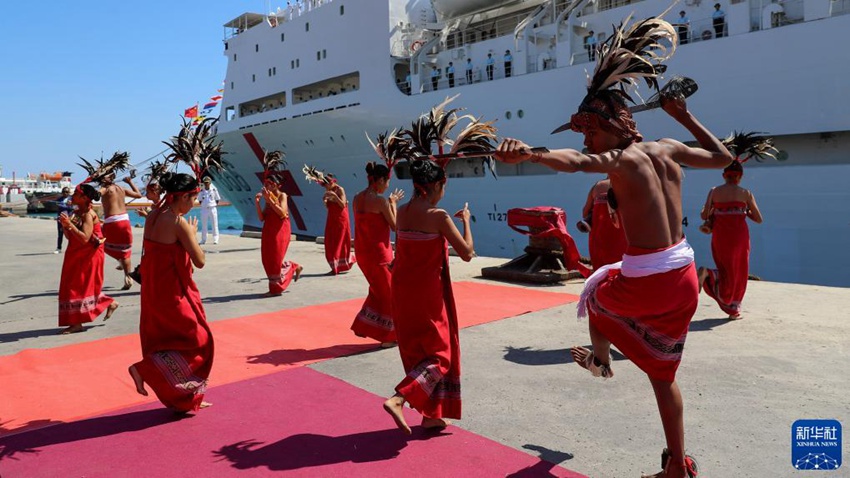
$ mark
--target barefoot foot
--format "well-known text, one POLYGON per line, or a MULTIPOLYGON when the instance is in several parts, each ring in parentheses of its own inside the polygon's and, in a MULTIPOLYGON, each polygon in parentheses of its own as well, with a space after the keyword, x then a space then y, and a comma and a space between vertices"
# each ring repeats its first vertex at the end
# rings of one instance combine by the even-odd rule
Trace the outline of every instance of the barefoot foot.
POLYGON ((439 418, 433 418, 423 417, 422 419, 421 426, 426 429, 431 430, 439 431, 444 429, 452 423, 448 420, 439 418))
POLYGON ((83 326, 80 324, 77 324, 70 326, 60 332, 63 335, 81 332, 85 330, 83 326))
POLYGON ((141 376, 135 366, 131 365, 128 369, 129 374, 133 380, 136 387, 137 393, 144 396, 148 396, 148 393, 144 387, 144 382, 141 376))
POLYGON ((132 286, 133 282, 130 276, 125 274, 124 279, 124 284, 121 290, 129 290, 132 286))
POLYGON ((103 320, 106 321, 111 318, 111 317, 120 304, 116 301, 113 301, 109 306, 107 309, 106 314, 103 320))
POLYGON ((744 318, 741 314, 730 314, 728 317, 729 320, 740 320, 744 318))
POLYGON ((594 355, 592 351, 584 347, 577 346, 571 348, 570 352, 574 362, 583 368, 590 371, 594 377, 612 378, 614 374, 610 366, 610 355, 607 364, 602 362, 596 357, 594 355))
POLYGON ((699 291, 702 291, 703 289, 704 284, 709 274, 709 270, 708 269, 704 267, 700 267, 698 270, 698 277, 699 291))
POLYGON ((267 292, 261 296, 264 298, 277 297, 282 295, 282 293, 276 293, 269 291, 271 292, 267 292))
POLYGON ((397 346, 397 342, 392 341, 390 342, 382 342, 380 345, 381 348, 392 348, 397 346))
POLYGON ((213 405, 212 403, 204 401, 202 401, 200 405, 201 410, 202 409, 210 407, 213 405))
POLYGON ((403 416, 403 410, 404 398, 398 395, 394 395, 385 401, 383 405, 384 410, 389 413, 395 422, 397 427, 402 430, 405 434, 410 435, 412 432, 410 428, 407 424, 403 416))
POLYGON ((296 269, 295 272, 294 277, 294 281, 297 282, 298 281, 303 270, 303 267, 299 265, 296 269))

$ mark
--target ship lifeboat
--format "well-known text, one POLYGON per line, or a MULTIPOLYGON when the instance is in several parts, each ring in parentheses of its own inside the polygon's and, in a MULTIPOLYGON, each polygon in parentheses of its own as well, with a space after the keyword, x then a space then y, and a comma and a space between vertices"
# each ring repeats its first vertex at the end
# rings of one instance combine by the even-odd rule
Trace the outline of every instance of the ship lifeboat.
POLYGON ((476 13, 487 10, 492 10, 504 6, 518 3, 522 0, 503 0, 499 1, 487 0, 432 0, 432 5, 439 18, 443 21, 476 13))
POLYGON ((45 181, 59 181, 63 178, 63 173, 61 172, 47 173, 43 172, 39 174, 39 179, 45 181))

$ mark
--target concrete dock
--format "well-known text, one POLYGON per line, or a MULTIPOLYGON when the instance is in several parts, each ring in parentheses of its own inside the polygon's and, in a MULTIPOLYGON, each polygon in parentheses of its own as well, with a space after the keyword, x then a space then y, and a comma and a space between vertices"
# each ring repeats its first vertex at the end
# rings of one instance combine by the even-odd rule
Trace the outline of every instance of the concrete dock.
MULTIPOLYGON (((744 320, 730 322, 711 299, 703 294, 690 330, 678 378, 684 396, 687 451, 698 459, 704 477, 788 477, 808 475, 793 469, 791 461, 792 423, 799 419, 837 419, 847 428, 850 423, 850 345, 850 289, 750 281, 743 309, 744 320)), ((622 356, 612 364, 617 376, 607 381, 594 378, 570 361, 568 347, 588 344, 587 324, 576 320, 574 303, 461 330, 464 418, 456 426, 591 477, 635 477, 659 470, 661 450, 665 445, 652 390, 644 374, 622 356)), ((114 270, 115 261, 107 257, 105 291, 122 304, 109 322, 94 322, 85 333, 61 336, 57 324, 57 293, 63 254, 55 254, 56 228, 54 221, 4 217, 0 221, 0 356, 12 355, 27 349, 43 349, 138 333, 139 287, 120 292, 121 273, 114 270)), ((267 289, 258 240, 223 234, 218 245, 206 244, 207 266, 194 274, 210 321, 365 297, 368 286, 358 267, 343 276, 329 276, 321 244, 293 241, 287 255, 304 266, 304 275, 279 298, 259 298, 267 289)), ((385 349, 320 362, 310 367, 380 396, 389 396, 403 373, 397 349, 385 349)), ((479 281, 481 268, 504 263, 507 259, 478 257, 469 263, 451 258, 453 281, 479 281)), ((582 287, 581 281, 544 289, 578 294, 582 287)), ((846 463, 834 476, 849 476, 846 463)), ((141 229, 135 229, 135 245, 141 244, 141 229)), ((139 261, 140 248, 134 246, 133 264, 139 261)))

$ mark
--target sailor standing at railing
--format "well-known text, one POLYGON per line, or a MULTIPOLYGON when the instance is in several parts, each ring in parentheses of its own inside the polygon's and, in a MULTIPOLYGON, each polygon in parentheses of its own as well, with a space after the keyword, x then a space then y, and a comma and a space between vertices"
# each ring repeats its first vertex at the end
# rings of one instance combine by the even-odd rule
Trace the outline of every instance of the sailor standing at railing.
POLYGON ((495 62, 493 58, 491 53, 488 53, 488 56, 486 62, 486 69, 488 80, 488 81, 492 81, 493 79, 494 64, 495 62))
POLYGON ((719 38, 723 37, 724 33, 725 25, 725 12, 721 8, 720 2, 714 5, 715 10, 712 15, 712 19, 713 25, 715 32, 715 38, 719 38))

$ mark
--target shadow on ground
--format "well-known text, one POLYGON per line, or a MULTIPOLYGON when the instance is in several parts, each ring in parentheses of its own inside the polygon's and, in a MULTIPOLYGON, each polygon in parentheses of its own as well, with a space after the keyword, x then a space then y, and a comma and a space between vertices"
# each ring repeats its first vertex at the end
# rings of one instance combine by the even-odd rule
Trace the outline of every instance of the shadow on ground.
POLYGON ((206 304, 209 303, 213 304, 220 303, 226 303, 245 300, 251 300, 267 298, 263 296, 264 292, 257 292, 255 293, 241 294, 237 294, 226 296, 210 297, 206 297, 202 298, 202 303, 206 304))
MULTIPOLYGON (((141 430, 191 417, 191 415, 179 415, 167 409, 155 409, 81 420, 69 423, 59 423, 48 420, 41 420, 29 423, 22 428, 40 428, 0 439, 0 461, 7 459, 14 459, 15 455, 37 453, 41 449, 54 445, 85 440, 141 430)), ((6 432, 5 428, 0 428, 0 432, 6 432)))
MULTIPOLYGON (((10 343, 25 339, 47 336, 61 335, 61 333, 65 327, 57 327, 53 328, 29 330, 6 333, 0 333, 0 343, 10 343)), ((77 333, 83 333, 93 328, 105 325, 101 323, 99 324, 84 326, 84 330, 77 333)))
POLYGON ((18 301, 41 297, 58 296, 58 290, 47 290, 49 291, 39 293, 31 294, 21 294, 17 295, 9 296, 9 299, 12 299, 4 302, 0 302, 0 305, 4 305, 18 301))
MULTIPOLYGON (((503 359, 517 364, 534 366, 539 365, 547 365, 568 364, 574 362, 570 353, 569 349, 556 349, 552 350, 538 349, 533 349, 530 347, 513 347, 509 346, 504 348, 505 352, 503 359)), ((612 348, 611 351, 612 360, 617 361, 626 360, 625 356, 616 350, 612 348)), ((586 348, 591 348, 591 345, 585 345, 586 348)))
POLYGON ((727 319, 729 318, 712 318, 695 321, 692 321, 689 326, 689 332, 708 331, 712 330, 717 327, 722 326, 729 323, 734 321, 727 319))
POLYGON ((522 448, 538 452, 541 461, 532 466, 528 467, 506 476, 506 478, 545 478, 558 476, 550 472, 555 466, 574 457, 572 453, 551 450, 544 447, 530 444, 525 444, 522 448))
POLYGON ((436 438, 442 435, 426 432, 420 427, 413 427, 413 435, 409 437, 394 429, 358 433, 336 437, 314 434, 299 434, 290 436, 274 443, 265 445, 261 442, 249 440, 227 445, 213 452, 215 456, 224 458, 231 462, 233 468, 244 469, 263 467, 273 471, 284 471, 350 462, 357 463, 384 461, 396 458, 410 441, 436 438))
POLYGON ((247 362, 253 364, 268 364, 278 366, 318 361, 326 359, 352 355, 373 350, 380 349, 379 344, 353 344, 337 345, 315 349, 285 349, 275 350, 264 354, 247 357, 247 362))

